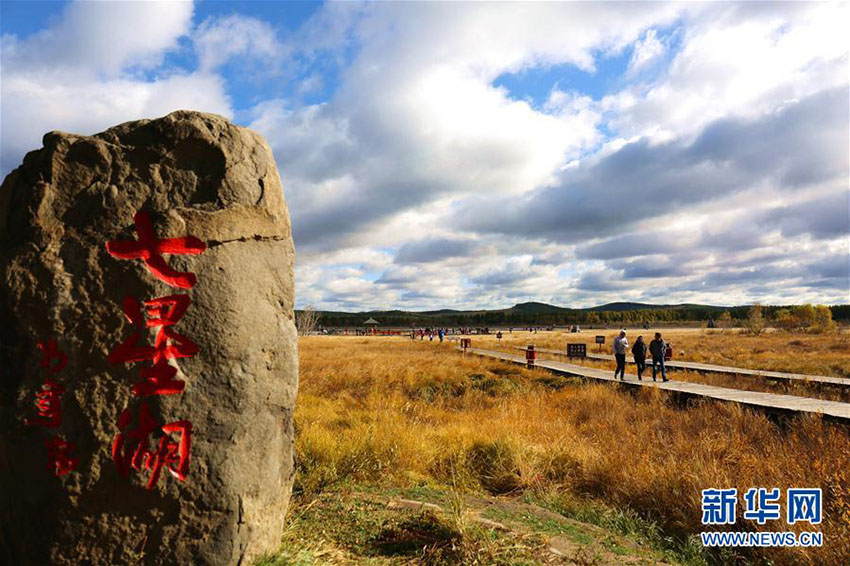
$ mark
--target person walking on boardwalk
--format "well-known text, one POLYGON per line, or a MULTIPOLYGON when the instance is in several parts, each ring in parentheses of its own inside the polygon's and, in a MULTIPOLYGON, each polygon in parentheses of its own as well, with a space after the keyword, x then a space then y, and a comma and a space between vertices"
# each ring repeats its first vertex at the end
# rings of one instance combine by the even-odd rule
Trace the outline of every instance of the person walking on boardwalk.
POLYGON ((652 356, 652 371, 653 381, 657 381, 656 377, 659 367, 663 382, 667 382, 666 373, 664 362, 667 347, 662 337, 660 332, 655 332, 655 339, 650 343, 649 350, 652 356))
POLYGON ((632 348, 632 352, 637 369, 637 377, 639 381, 642 381, 642 372, 645 370, 646 364, 647 347, 642 336, 638 336, 638 337, 632 348))
POLYGON ((613 350, 617 365, 615 372, 614 377, 616 380, 618 373, 620 376, 620 381, 624 380, 624 376, 626 361, 626 355, 629 346, 625 330, 621 330, 619 336, 613 340, 613 350))

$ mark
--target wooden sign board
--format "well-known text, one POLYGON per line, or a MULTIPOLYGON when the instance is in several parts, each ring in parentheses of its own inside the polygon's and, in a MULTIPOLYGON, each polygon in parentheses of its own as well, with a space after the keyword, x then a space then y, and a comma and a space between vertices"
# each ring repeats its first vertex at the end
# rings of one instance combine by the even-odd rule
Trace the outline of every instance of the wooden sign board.
POLYGON ((582 343, 567 343, 567 354, 569 358, 586 358, 586 344, 582 343))

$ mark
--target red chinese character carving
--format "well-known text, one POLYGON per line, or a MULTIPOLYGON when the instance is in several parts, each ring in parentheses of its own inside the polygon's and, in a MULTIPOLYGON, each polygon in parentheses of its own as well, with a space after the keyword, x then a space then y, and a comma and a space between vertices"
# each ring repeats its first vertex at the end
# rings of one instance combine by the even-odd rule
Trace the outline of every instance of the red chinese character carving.
POLYGON ((127 430, 130 423, 131 416, 129 409, 125 409, 119 417, 118 426, 121 431, 113 441, 112 456, 118 470, 122 475, 127 476, 131 467, 139 471, 143 469, 152 471, 146 488, 151 489, 157 484, 163 467, 180 480, 185 481, 188 471, 191 442, 191 421, 181 420, 159 427, 150 414, 147 404, 143 403, 140 408, 139 427, 127 430), (155 452, 149 451, 150 437, 157 429, 163 433, 155 452), (180 432, 180 442, 174 442, 169 435, 180 432), (134 450, 128 445, 135 443, 134 450))
POLYGON ((142 382, 135 385, 133 390, 136 395, 163 395, 179 393, 185 388, 185 382, 173 378, 178 370, 167 364, 166 360, 195 356, 199 349, 193 341, 178 333, 171 327, 176 324, 185 313, 190 303, 190 298, 186 295, 172 295, 145 302, 145 310, 149 318, 144 326, 158 328, 154 347, 137 345, 141 338, 142 312, 137 301, 131 297, 126 297, 122 302, 125 315, 138 329, 110 353, 109 360, 113 364, 154 360, 154 367, 141 369, 142 382))
POLYGON ((62 370, 68 362, 68 357, 62 352, 58 350, 55 340, 51 338, 46 342, 40 342, 37 346, 42 352, 41 367, 48 370, 48 375, 52 375, 62 370), (52 363, 55 359, 56 363, 52 363))
POLYGON ((46 441, 48 456, 48 460, 47 469, 59 477, 68 473, 76 469, 78 465, 78 459, 70 455, 75 449, 75 445, 58 436, 49 438, 46 441))
POLYGON ((131 241, 111 241, 106 244, 107 251, 113 256, 122 259, 142 259, 154 276, 170 285, 181 288, 192 288, 196 283, 196 277, 193 273, 185 272, 179 272, 171 268, 161 254, 184 255, 189 254, 196 255, 202 253, 206 248, 206 244, 197 238, 192 236, 177 238, 157 239, 148 215, 145 211, 139 211, 134 217, 136 232, 139 240, 131 241))
POLYGON ((126 319, 138 328, 127 339, 118 346, 109 354, 108 361, 112 364, 143 361, 153 359, 157 357, 156 348, 148 346, 137 346, 138 342, 141 338, 141 322, 143 318, 137 299, 127 295, 122 302, 122 306, 126 319))
POLYGON ((136 396, 159 395, 168 395, 181 393, 185 387, 185 382, 175 378, 177 372, 176 368, 168 364, 165 359, 160 359, 151 367, 145 367, 140 369, 141 381, 133 385, 132 391, 136 396))
POLYGON ((190 296, 183 294, 178 294, 158 298, 145 302, 147 312, 150 317, 147 321, 147 327, 168 326, 173 326, 182 318, 191 302, 190 296))
POLYGON ((61 396, 65 391, 65 387, 60 384, 49 377, 47 377, 41 388, 40 392, 36 394, 35 404, 38 410, 38 418, 30 419, 26 419, 26 424, 33 426, 42 426, 48 428, 57 428, 61 423, 61 411, 60 400, 61 396))
POLYGON ((163 426, 162 430, 165 434, 161 439, 156 453, 146 461, 146 468, 153 470, 147 486, 150 490, 158 481, 162 467, 166 467, 170 473, 181 481, 185 481, 188 471, 190 453, 192 424, 187 420, 181 420, 163 426), (179 443, 173 442, 167 434, 180 433, 179 443))
POLYGON ((157 318, 147 319, 146 327, 160 327, 155 340, 155 346, 137 346, 141 333, 142 313, 137 301, 131 297, 125 297, 122 304, 126 318, 139 328, 109 354, 109 361, 113 364, 151 360, 174 359, 194 356, 198 351, 197 344, 169 327, 175 325, 185 313, 190 302, 188 295, 172 295, 145 302, 147 313, 157 318))
POLYGON ((131 466, 136 469, 140 469, 144 462, 144 458, 148 451, 149 436, 157 429, 158 425, 151 416, 147 404, 143 403, 140 408, 138 426, 125 432, 130 423, 132 416, 129 408, 125 409, 118 418, 118 427, 120 431, 113 441, 112 452, 112 458, 118 470, 122 475, 127 476, 131 466), (125 448, 126 444, 136 442, 136 451, 131 452, 125 448))

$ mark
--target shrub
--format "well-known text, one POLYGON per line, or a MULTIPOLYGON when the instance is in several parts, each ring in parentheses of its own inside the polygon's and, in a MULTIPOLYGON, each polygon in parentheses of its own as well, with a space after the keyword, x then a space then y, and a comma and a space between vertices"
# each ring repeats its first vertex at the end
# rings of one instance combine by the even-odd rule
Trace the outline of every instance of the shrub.
POLYGON ((760 304, 755 304, 750 307, 748 316, 744 323, 744 327, 747 332, 754 335, 759 335, 764 331, 765 323, 762 308, 760 304))
POLYGON ((473 443, 467 452, 467 464, 483 488, 494 495, 505 494, 519 490, 521 486, 517 454, 513 445, 505 440, 494 440, 496 441, 484 442, 480 441, 473 443))
POLYGON ((812 331, 820 333, 833 331, 836 329, 836 325, 832 318, 832 313, 828 306, 822 305, 817 305, 814 309, 813 318, 812 331))

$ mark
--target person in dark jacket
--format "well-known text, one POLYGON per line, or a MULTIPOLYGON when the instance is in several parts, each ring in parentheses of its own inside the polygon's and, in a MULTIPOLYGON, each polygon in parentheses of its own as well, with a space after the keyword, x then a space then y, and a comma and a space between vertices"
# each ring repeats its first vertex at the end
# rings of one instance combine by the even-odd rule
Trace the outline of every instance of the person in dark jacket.
POLYGON ((657 381, 656 377, 659 366, 663 382, 667 382, 666 373, 664 362, 667 346, 661 336, 661 332, 656 332, 654 340, 650 342, 649 349, 650 353, 652 356, 652 369, 653 381, 657 381))
POLYGON ((640 382, 642 379, 642 372, 645 370, 646 364, 647 347, 642 336, 639 335, 632 348, 632 352, 637 369, 637 377, 640 382))

